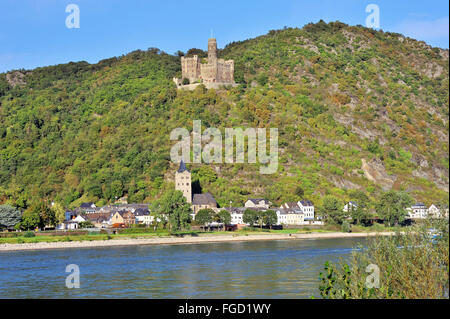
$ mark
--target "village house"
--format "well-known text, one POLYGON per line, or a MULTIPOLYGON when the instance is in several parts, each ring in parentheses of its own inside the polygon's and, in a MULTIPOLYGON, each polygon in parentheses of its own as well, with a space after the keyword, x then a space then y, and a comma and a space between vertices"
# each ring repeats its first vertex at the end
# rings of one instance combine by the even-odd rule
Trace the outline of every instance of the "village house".
POLYGON ((129 226, 136 224, 136 218, 134 214, 129 211, 117 211, 112 215, 111 220, 111 225, 123 225, 128 227, 129 226))
POLYGON ((280 207, 280 208, 285 209, 300 209, 300 207, 299 207, 297 202, 287 202, 283 204, 280 207))
POLYGON ((441 218, 441 214, 440 210, 436 205, 432 204, 428 209, 428 215, 433 218, 441 218))
POLYGON ((90 221, 96 228, 105 228, 109 226, 111 221, 111 215, 113 214, 106 212, 107 213, 96 212, 98 213, 94 213, 86 214, 85 216, 86 220, 90 221))
POLYGON ((428 210, 426 206, 422 203, 417 203, 407 208, 408 216, 409 219, 423 219, 427 217, 428 210))
POLYGON ((245 208, 258 208, 269 209, 269 208, 272 204, 271 202, 265 199, 253 199, 249 198, 244 204, 245 208))
POLYGON ((293 202, 287 202, 281 205, 279 209, 289 209, 303 212, 304 216, 304 220, 312 221, 315 217, 315 210, 314 205, 311 201, 307 200, 301 200, 303 201, 293 202))
POLYGON ((300 208, 302 211, 304 215, 304 220, 314 220, 315 218, 315 209, 314 205, 311 201, 307 200, 301 200, 303 201, 298 201, 297 204, 300 208))
POLYGON ((304 223, 304 213, 300 210, 281 208, 276 211, 277 217, 277 225, 284 225, 288 226, 299 225, 303 225, 304 223))
POLYGON ((84 213, 88 214, 97 212, 99 209, 94 203, 90 202, 86 203, 82 203, 76 211, 78 213, 84 213))
POLYGON ((347 202, 344 206, 343 210, 345 213, 349 213, 357 209, 358 208, 358 204, 357 203, 353 201, 351 201, 347 202))
POLYGON ((134 211, 134 215, 136 219, 136 223, 138 224, 142 224, 149 225, 153 222, 153 216, 150 215, 150 211, 147 209, 143 208, 139 208, 134 211))
POLYGON ((230 208, 226 208, 224 209, 230 213, 231 220, 230 224, 233 225, 241 225, 245 226, 245 224, 243 221, 243 214, 245 210, 245 208, 241 207, 237 208, 231 207, 230 208))

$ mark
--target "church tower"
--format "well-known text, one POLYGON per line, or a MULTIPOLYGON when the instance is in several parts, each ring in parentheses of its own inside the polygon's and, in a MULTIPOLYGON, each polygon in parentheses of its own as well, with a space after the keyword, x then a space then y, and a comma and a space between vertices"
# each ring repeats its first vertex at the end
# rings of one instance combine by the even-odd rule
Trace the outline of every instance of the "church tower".
POLYGON ((191 177, 191 173, 187 168, 183 160, 181 160, 179 168, 176 172, 175 175, 175 190, 177 190, 182 191, 184 196, 186 199, 188 203, 192 203, 192 192, 191 177))

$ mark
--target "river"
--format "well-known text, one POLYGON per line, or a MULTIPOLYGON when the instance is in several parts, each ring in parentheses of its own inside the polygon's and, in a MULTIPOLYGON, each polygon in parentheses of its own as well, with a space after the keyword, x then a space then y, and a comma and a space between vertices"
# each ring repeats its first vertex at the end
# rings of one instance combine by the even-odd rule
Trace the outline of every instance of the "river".
POLYGON ((350 257, 352 247, 367 243, 365 238, 292 240, 277 240, 250 242, 211 243, 180 245, 138 246, 52 250, 0 252, 0 298, 197 298, 303 298, 318 297, 319 274, 326 260, 336 261, 350 257), (65 267, 70 264, 79 265, 80 275, 80 288, 68 289, 65 284, 68 274, 65 267))

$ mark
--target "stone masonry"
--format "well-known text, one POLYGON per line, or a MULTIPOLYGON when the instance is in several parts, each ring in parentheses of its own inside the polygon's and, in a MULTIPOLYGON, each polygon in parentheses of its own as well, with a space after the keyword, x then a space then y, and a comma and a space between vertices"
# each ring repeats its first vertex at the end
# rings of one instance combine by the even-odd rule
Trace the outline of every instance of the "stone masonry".
POLYGON ((216 39, 213 38, 208 40, 208 55, 207 62, 204 61, 196 55, 192 57, 181 57, 182 75, 181 79, 173 78, 178 88, 192 89, 202 83, 208 88, 216 88, 222 85, 235 85, 234 78, 234 60, 217 59, 217 44, 216 39), (189 80, 189 85, 183 85, 182 83, 185 78, 189 80))

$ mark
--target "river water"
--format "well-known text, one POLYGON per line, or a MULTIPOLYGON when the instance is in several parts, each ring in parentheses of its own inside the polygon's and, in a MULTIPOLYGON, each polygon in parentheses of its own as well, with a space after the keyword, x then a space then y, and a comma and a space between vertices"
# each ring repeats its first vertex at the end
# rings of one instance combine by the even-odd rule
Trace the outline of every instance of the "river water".
POLYGON ((318 297, 319 274, 326 260, 338 261, 349 257, 353 248, 360 244, 365 245, 367 239, 357 238, 327 239, 216 243, 210 243, 182 245, 136 246, 14 252, 0 252, 0 298, 190 298, 303 298, 318 297), (80 288, 70 289, 66 288, 66 267, 69 263, 79 265, 80 275, 80 288))

